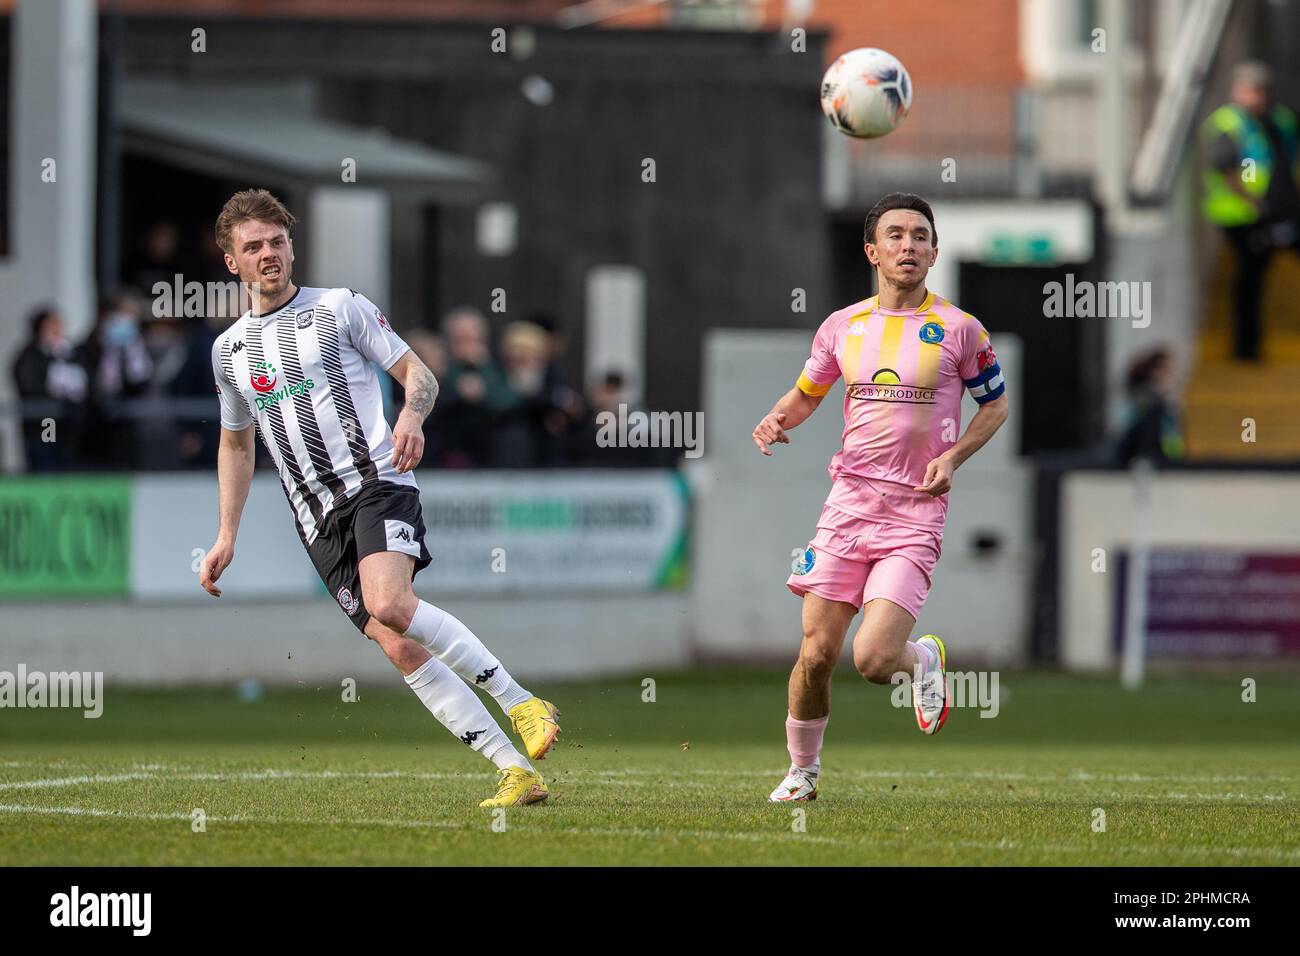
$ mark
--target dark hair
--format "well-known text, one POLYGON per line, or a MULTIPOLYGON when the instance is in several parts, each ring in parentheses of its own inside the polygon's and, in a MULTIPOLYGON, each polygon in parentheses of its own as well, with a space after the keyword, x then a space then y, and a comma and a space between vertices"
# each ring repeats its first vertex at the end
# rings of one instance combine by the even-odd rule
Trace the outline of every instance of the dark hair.
POLYGON ((1128 369, 1126 380, 1127 392, 1133 394, 1149 387, 1157 371, 1166 363, 1173 359, 1173 353, 1166 347, 1157 347, 1140 355, 1131 362, 1128 369))
POLYGON ((864 226, 864 243, 874 243, 877 224, 884 213, 894 209, 905 209, 920 212, 926 217, 930 224, 932 236, 932 245, 937 245, 937 230, 931 206, 920 196, 912 193, 894 192, 884 196, 873 205, 867 214, 864 226))
POLYGON ((525 320, 526 321, 538 326, 551 335, 555 335, 560 325, 557 315, 549 310, 539 309, 528 314, 525 320))
POLYGON ((29 315, 30 331, 33 339, 39 336, 42 326, 46 320, 53 316, 59 316, 59 309, 54 304, 44 304, 35 308, 29 315))

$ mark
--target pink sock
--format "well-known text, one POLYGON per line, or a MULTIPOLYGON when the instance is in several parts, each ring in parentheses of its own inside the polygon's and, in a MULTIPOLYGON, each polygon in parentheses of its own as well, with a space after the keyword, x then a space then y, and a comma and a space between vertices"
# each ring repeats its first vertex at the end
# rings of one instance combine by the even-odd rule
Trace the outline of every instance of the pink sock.
POLYGON ((788 714, 786 723, 787 747, 794 765, 801 767, 809 767, 818 763, 825 730, 830 717, 808 720, 798 720, 788 714))

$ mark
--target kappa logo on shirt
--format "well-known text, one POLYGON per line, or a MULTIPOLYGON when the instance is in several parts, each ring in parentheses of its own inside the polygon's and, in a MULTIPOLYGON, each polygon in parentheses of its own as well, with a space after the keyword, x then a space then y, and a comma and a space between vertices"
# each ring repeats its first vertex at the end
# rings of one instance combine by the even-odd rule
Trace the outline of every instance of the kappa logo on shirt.
POLYGON ((420 554, 420 548, 416 539, 414 527, 408 523, 393 519, 385 519, 386 550, 406 553, 418 558, 420 554))
POLYGON ((847 335, 856 336, 860 336, 865 334, 867 330, 866 322, 858 321, 851 324, 847 330, 847 335))

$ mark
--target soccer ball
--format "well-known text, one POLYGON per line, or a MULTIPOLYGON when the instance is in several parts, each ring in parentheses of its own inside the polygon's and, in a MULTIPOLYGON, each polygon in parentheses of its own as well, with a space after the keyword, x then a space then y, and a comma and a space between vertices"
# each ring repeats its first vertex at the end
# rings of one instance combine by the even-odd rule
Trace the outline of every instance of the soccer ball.
POLYGON ((824 113, 836 129, 845 134, 860 138, 874 138, 883 136, 895 129, 909 111, 912 97, 912 84, 906 69, 896 57, 882 50, 874 48, 858 48, 839 56, 825 73, 821 88, 821 105, 824 113))

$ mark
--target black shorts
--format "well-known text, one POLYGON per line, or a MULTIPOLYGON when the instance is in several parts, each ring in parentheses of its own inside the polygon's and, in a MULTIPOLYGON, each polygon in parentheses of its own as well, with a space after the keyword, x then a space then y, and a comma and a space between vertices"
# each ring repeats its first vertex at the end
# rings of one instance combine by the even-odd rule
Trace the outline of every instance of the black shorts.
POLYGON ((363 604, 359 567, 360 560, 370 554, 386 551, 406 553, 415 558, 411 578, 431 563, 432 558, 425 544, 425 532, 418 488, 380 481, 365 486, 326 515, 318 535, 307 548, 308 554, 330 594, 358 629, 363 631, 370 617, 363 604))

